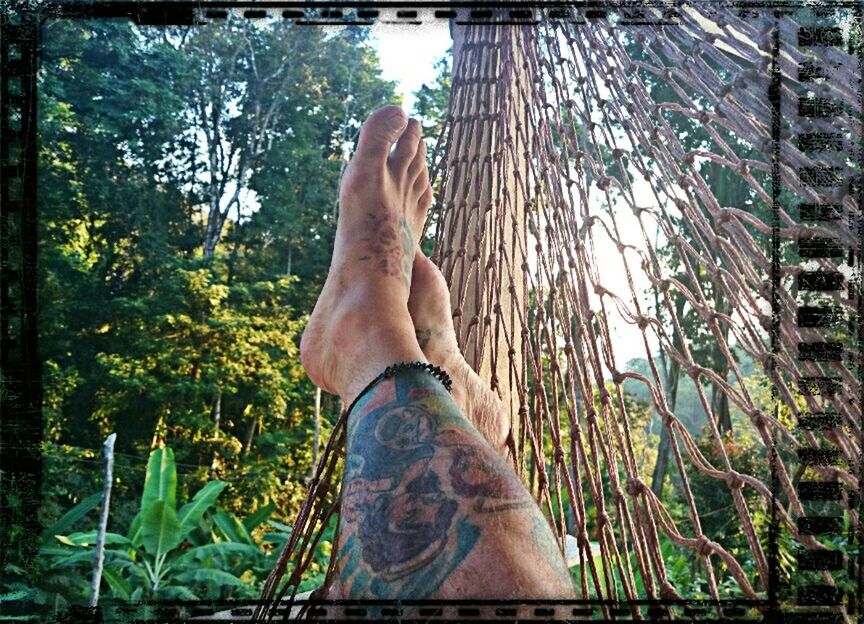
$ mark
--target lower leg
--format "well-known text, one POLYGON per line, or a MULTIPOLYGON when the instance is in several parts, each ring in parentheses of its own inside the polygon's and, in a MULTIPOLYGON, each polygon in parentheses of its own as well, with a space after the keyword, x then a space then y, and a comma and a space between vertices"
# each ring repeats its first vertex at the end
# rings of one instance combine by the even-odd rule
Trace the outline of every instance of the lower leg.
POLYGON ((378 383, 362 396, 348 417, 348 441, 337 569, 344 598, 516 598, 557 599, 574 597, 568 571, 547 522, 512 469, 463 415, 441 383, 426 371, 406 370, 378 383))
MULTIPOLYGON (((408 370, 373 385, 357 402, 348 417, 347 458, 337 564, 344 597, 387 598, 558 598, 573 597, 569 574, 549 528, 527 491, 500 455, 501 418, 470 422, 440 383, 425 371, 408 370)), ((339 220, 331 270, 300 343, 302 361, 313 382, 351 404, 369 382, 388 365, 401 361, 427 359, 417 339, 409 308, 416 235, 431 194, 417 122, 407 124, 402 112, 389 107, 378 111, 363 125, 357 150, 342 180, 339 220)), ((455 392, 470 415, 470 374, 461 367, 453 373, 467 375, 455 392)))

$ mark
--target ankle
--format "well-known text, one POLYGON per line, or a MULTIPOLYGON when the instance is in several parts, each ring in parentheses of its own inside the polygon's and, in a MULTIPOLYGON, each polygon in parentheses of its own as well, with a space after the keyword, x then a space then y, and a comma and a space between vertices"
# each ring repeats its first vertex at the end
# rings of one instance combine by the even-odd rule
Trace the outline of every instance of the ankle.
POLYGON ((418 361, 427 362, 417 343, 413 328, 410 324, 406 327, 402 324, 379 324, 372 327, 367 324, 361 326, 366 328, 352 350, 339 353, 339 357, 352 358, 353 362, 347 369, 351 372, 337 390, 346 406, 351 405, 363 389, 389 366, 399 362, 418 361))

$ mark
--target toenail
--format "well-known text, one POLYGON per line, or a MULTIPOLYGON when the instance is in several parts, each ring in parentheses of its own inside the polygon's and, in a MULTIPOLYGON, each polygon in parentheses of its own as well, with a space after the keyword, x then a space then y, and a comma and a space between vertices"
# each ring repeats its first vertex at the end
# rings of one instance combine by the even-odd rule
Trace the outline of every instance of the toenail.
POLYGON ((405 116, 401 114, 397 114, 389 118, 387 122, 390 129, 394 131, 394 132, 403 130, 408 122, 405 116))

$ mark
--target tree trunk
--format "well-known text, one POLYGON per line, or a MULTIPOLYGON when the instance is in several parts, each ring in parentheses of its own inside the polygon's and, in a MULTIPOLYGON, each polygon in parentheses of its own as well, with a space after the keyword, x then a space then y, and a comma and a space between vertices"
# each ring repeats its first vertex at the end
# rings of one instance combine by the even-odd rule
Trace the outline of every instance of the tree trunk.
MULTIPOLYGON (((664 425, 661 430, 661 436, 657 458, 652 476, 651 490, 659 497, 662 491, 663 483, 667 472, 671 447, 670 429, 664 425)), ((665 381, 664 392, 666 396, 668 409, 674 413, 677 400, 677 392, 679 384, 680 366, 677 362, 671 361, 665 381)))
MULTIPOLYGON (((221 413, 222 393, 221 388, 214 397, 211 410, 211 414, 214 424, 214 434, 220 430, 221 424, 221 413)), ((211 470, 218 470, 220 457, 218 448, 213 450, 213 456, 211 462, 211 470)))
MULTIPOLYGON (((651 490, 659 497, 662 491, 664 481, 668 468, 671 445, 671 433, 669 428, 663 425, 661 431, 661 436, 657 458, 652 476, 651 490)), ((664 383, 664 392, 669 411, 674 413, 676 407, 680 373, 680 364, 670 357, 667 361, 664 357, 664 362, 668 362, 664 383)), ((678 296, 675 305, 675 313, 678 320, 682 318, 685 301, 683 297, 678 296)), ((680 352, 683 339, 676 330, 673 337, 673 347, 680 352)))
POLYGON ((242 453, 242 457, 246 458, 251 450, 252 445, 258 421, 258 417, 253 417, 249 425, 248 431, 242 453))
MULTIPOLYGON (((732 431, 731 416, 728 397, 717 384, 712 384, 712 410, 717 421, 718 429, 721 434, 732 431)), ((724 372, 728 375, 728 367, 724 372)))
POLYGON ((221 426, 221 412, 222 396, 223 394, 221 388, 214 397, 211 409, 211 415, 214 425, 214 431, 219 431, 221 426))
POLYGON ((527 181, 528 164, 522 152, 530 148, 531 124, 525 123, 526 111, 519 93, 532 85, 522 66, 521 51, 516 51, 516 37, 522 28, 510 26, 469 27, 453 26, 453 85, 451 93, 451 109, 457 117, 448 139, 449 149, 447 167, 453 172, 444 191, 444 204, 453 203, 446 215, 442 230, 447 233, 439 250, 439 263, 450 285, 451 301, 459 344, 467 361, 501 398, 509 413, 512 435, 517 440, 520 425, 518 421, 519 401, 516 386, 524 376, 524 359, 519 347, 522 342, 517 310, 527 308, 527 294, 519 249, 526 249, 525 202, 516 186, 516 171, 527 181), (466 45, 466 37, 478 35, 488 45, 466 45), (506 193, 514 200, 512 206, 496 202, 506 193), (476 81, 478 74, 497 77, 497 82, 476 81), (524 130, 518 138, 509 135, 519 123, 524 130), (507 336, 515 348, 515 353, 508 353, 507 336), (510 139, 515 147, 507 147, 510 139))

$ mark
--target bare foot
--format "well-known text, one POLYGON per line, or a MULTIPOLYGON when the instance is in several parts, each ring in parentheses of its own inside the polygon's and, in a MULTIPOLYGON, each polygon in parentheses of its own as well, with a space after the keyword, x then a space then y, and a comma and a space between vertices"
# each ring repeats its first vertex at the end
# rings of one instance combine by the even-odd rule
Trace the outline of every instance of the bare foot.
POLYGON ((412 321, 407 307, 417 233, 413 229, 424 217, 417 213, 428 184, 419 123, 408 119, 400 107, 386 106, 373 113, 362 127, 356 153, 346 168, 340 187, 340 208, 333 255, 328 276, 301 340, 301 362, 312 381, 324 390, 339 395, 348 405, 375 376, 396 361, 426 360, 417 342, 412 321))
POLYGON ((493 449, 506 459, 510 459, 508 444, 510 425, 506 408, 497 395, 483 381, 465 360, 458 346, 450 308, 450 294, 444 277, 434 263, 422 254, 418 247, 414 259, 410 297, 408 303, 418 342, 429 362, 444 369, 453 379, 452 391, 454 400, 462 412, 486 439, 493 449))

